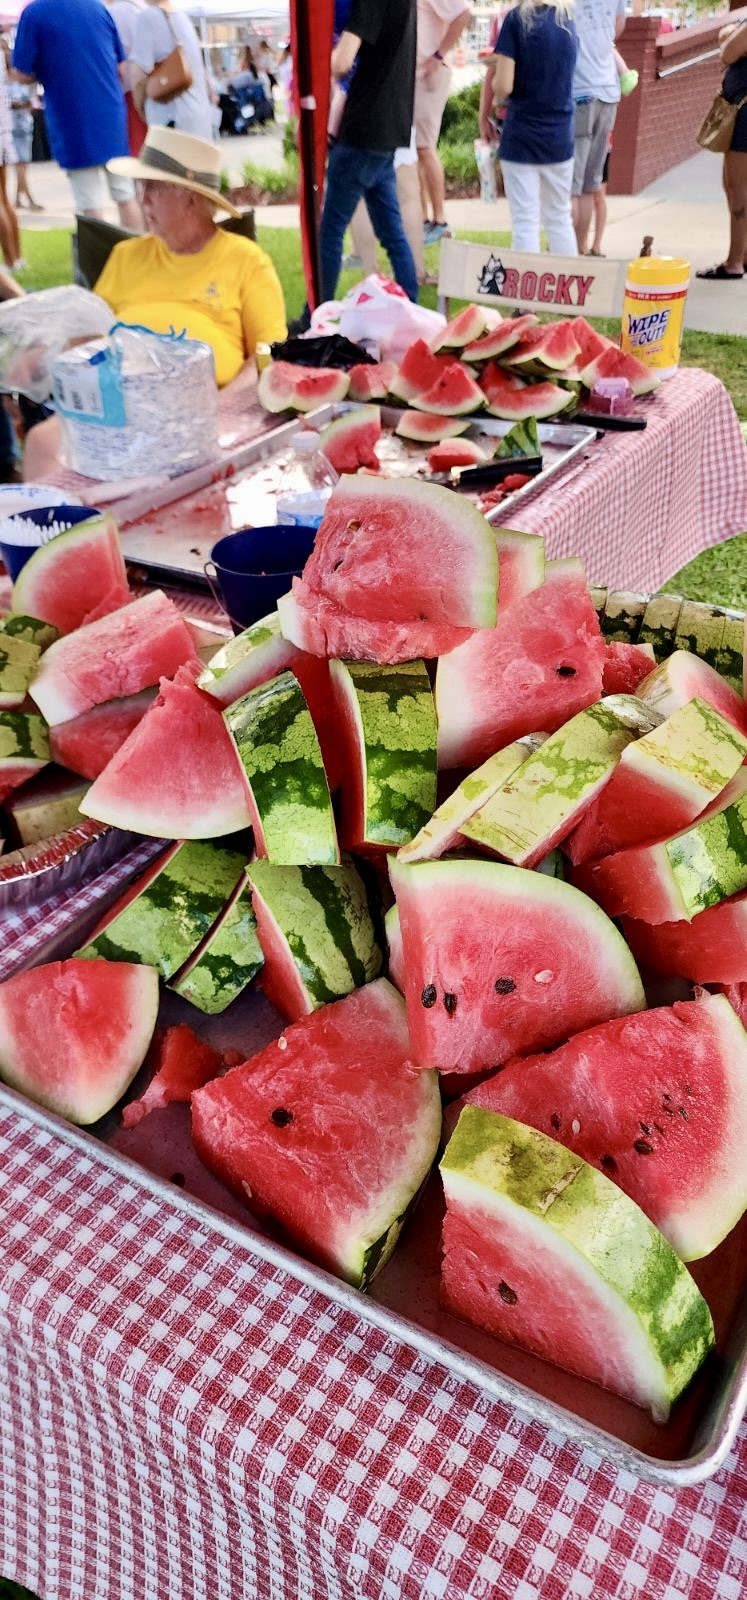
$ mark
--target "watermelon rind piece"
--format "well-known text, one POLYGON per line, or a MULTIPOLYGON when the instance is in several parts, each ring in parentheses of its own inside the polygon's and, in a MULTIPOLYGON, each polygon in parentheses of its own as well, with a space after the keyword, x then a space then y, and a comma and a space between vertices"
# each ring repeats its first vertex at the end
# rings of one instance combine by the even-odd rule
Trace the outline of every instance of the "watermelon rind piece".
POLYGON ((489 401, 487 409, 489 414, 510 421, 519 421, 533 416, 539 420, 553 416, 573 405, 575 397, 571 392, 548 381, 529 385, 519 390, 508 390, 495 396, 489 401))
POLYGON ((325 405, 342 401, 347 395, 349 384, 349 374, 343 370, 308 367, 283 361, 276 361, 263 368, 259 376, 257 387, 257 397, 264 409, 276 414, 288 410, 306 413, 325 405))
POLYGON ((475 412, 485 406, 486 396, 465 368, 456 362, 444 369, 429 389, 412 397, 412 406, 420 410, 450 416, 457 416, 475 412))
POLYGON ((745 677, 745 620, 743 615, 726 614, 724 625, 724 631, 719 652, 714 660, 714 666, 721 676, 739 693, 743 693, 745 677))
POLYGON ((49 839, 81 822, 80 802, 88 786, 86 780, 53 766, 36 774, 8 796, 4 803, 4 809, 13 826, 14 834, 20 847, 49 839))
POLYGON ((223 716, 245 775, 257 853, 280 865, 338 864, 339 852, 327 780, 319 742, 303 691, 291 672, 285 671, 239 698, 224 710, 223 716))
POLYGON ((375 405, 362 405, 345 413, 322 428, 319 434, 319 449, 337 474, 354 473, 361 467, 377 470, 379 465, 375 447, 382 434, 380 408, 375 405))
POLYGON ((10 612, 0 618, 0 632, 36 645, 41 653, 60 636, 59 631, 55 626, 42 620, 16 612, 10 612))
POLYGON ((685 650, 693 653, 717 670, 724 632, 725 620, 723 610, 705 605, 701 602, 684 599, 680 610, 674 644, 675 650, 685 650))
POLYGON ((519 317, 506 319, 485 335, 467 345, 462 352, 462 360, 472 363, 478 363, 499 357, 518 344, 528 330, 537 326, 539 320, 534 313, 526 313, 519 317))
POLYGON ((280 1037, 247 1062, 192 1095, 192 1133, 199 1157, 260 1216, 270 1215, 302 1254, 363 1290, 390 1257, 407 1214, 436 1158, 442 1115, 436 1075, 412 1070, 404 1004, 393 985, 380 978, 342 999, 318 1009, 286 1028, 280 1037))
POLYGON ((357 364, 348 370, 349 384, 347 399, 356 402, 367 403, 371 401, 385 400, 390 391, 391 383, 397 371, 397 364, 391 360, 378 363, 357 364))
POLYGON ((262 682, 291 666, 296 650, 282 635, 279 615, 276 610, 251 625, 236 636, 229 639, 213 654, 197 680, 198 687, 208 693, 224 707, 262 682))
POLYGON ((394 849, 414 837, 434 811, 436 800, 436 717, 429 677, 423 661, 391 665, 330 661, 331 683, 345 733, 349 754, 342 794, 341 839, 344 848, 353 849, 366 845, 394 849))
POLYGON ((600 1172, 544 1134, 512 1119, 471 1105, 465 1108, 440 1164, 447 1205, 441 1294, 446 1308, 497 1336, 621 1394, 663 1423, 715 1344, 711 1314, 691 1275, 665 1239, 634 1202, 600 1172))
POLYGON ((50 726, 76 716, 105 701, 135 694, 158 683, 161 677, 171 677, 180 666, 195 658, 191 636, 175 604, 161 591, 156 589, 113 612, 81 627, 57 640, 44 652, 30 687, 31 697, 50 726))
POLYGON ((376 978, 382 969, 382 952, 364 880, 352 861, 333 867, 278 866, 259 859, 246 868, 265 966, 261 981, 264 993, 287 1020, 294 1021, 323 1005, 340 998, 376 978))
POLYGON ((23 704, 41 655, 39 646, 22 638, 7 634, 0 634, 0 709, 5 710, 17 709, 23 704))
POLYGON ((506 457, 525 456, 536 456, 541 454, 541 449, 536 416, 532 416, 513 425, 499 441, 495 454, 498 459, 506 457))
POLYGON ((212 928, 238 883, 242 882, 246 855, 208 840, 181 842, 170 847, 104 916, 85 945, 75 953, 81 959, 103 959, 111 961, 142 963, 156 968, 164 980, 174 976, 212 928))
POLYGON ((247 883, 243 877, 213 925, 186 962, 169 981, 169 987, 207 1016, 221 1014, 248 986, 263 966, 264 959, 247 883))
POLYGON ((384 925, 388 956, 388 975, 390 980, 403 996, 405 985, 405 974, 400 925, 399 909, 395 901, 386 914, 384 920, 384 925))
POLYGON ((0 802, 12 791, 48 764, 51 759, 48 727, 43 718, 34 713, 26 713, 19 711, 0 711, 0 802))
POLYGON ((647 602, 642 596, 624 591, 609 591, 603 609, 600 615, 600 625, 603 636, 608 640, 632 643, 637 642, 647 602))
POLYGON ((55 962, 18 972, 0 985, 0 1077, 14 1088, 55 1113, 85 1127, 97 1121, 114 1106, 132 1082, 144 1059, 155 1028, 159 1001, 158 973, 153 967, 101 961, 84 962, 74 959, 55 962))
POLYGON ((513 1056, 550 1047, 584 1027, 645 1008, 644 992, 633 957, 618 930, 593 901, 563 880, 492 861, 454 857, 408 864, 391 855, 387 864, 399 910, 412 1055, 416 1064, 451 1072, 469 1073, 501 1064, 513 1056))
POLYGON ((400 847, 397 853, 399 859, 408 862, 437 859, 463 842, 463 827, 544 740, 546 735, 537 734, 515 741, 489 758, 476 770, 465 777, 412 839, 400 847))
POLYGON ((638 631, 637 642, 652 644, 657 662, 672 653, 683 597, 671 594, 661 594, 654 596, 647 601, 638 631))
POLYGON ((23 566, 13 585, 12 610, 54 625, 62 634, 67 634, 84 624, 90 615, 117 610, 131 598, 116 520, 108 513, 79 523, 35 549, 23 566))
POLYGON ((716 1248, 747 1210, 747 1170, 743 1159, 747 1132, 747 1036, 741 1021, 725 995, 701 994, 699 998, 617 1019, 579 1033, 549 1055, 521 1057, 465 1095, 465 1101, 519 1120, 558 1140, 610 1178, 637 1203, 685 1262, 702 1258, 716 1248))
POLYGON ((705 701, 742 733, 747 733, 747 707, 744 700, 718 672, 688 651, 676 650, 657 666, 639 685, 636 691, 636 696, 666 717, 696 696, 705 701))
POLYGON ((401 415, 394 430, 397 436, 416 442, 430 442, 453 438, 463 434, 470 425, 469 417, 443 417, 435 413, 423 413, 413 410, 407 410, 401 415))
POLYGON ((472 304, 465 307, 431 340, 430 347, 433 352, 449 349, 459 350, 479 339, 493 327, 495 314, 491 315, 489 310, 476 304, 472 304))

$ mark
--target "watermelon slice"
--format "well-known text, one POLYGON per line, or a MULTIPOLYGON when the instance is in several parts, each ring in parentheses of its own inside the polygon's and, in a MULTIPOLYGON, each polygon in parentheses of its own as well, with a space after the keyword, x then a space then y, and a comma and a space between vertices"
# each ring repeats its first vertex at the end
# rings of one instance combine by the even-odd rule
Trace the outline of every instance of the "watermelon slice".
POLYGON ((124 1106, 122 1113, 122 1125, 127 1128, 137 1125, 150 1112, 161 1109, 174 1102, 189 1102, 192 1092, 214 1078, 222 1067, 222 1056, 206 1041, 198 1037, 188 1025, 182 1023, 169 1028, 157 1046, 154 1075, 143 1095, 124 1106))
POLYGON ((618 641, 605 640, 605 651, 603 671, 603 694, 632 694, 653 669, 655 662, 653 647, 648 644, 641 645, 618 641))
POLYGON ((86 780, 52 766, 38 773, 14 791, 5 801, 4 810, 12 831, 10 835, 21 847, 48 839, 82 822, 79 806, 88 786, 86 780))
POLYGON ((349 373, 340 370, 308 367, 283 361, 275 361, 266 366, 259 375, 257 397, 264 408, 273 413, 289 410, 306 413, 327 404, 339 402, 347 396, 349 384, 349 373))
POLYGON ((31 688, 32 697, 48 723, 53 725, 75 717, 108 700, 129 696, 158 683, 160 677, 171 677, 181 665, 195 659, 191 635, 174 603, 157 589, 147 595, 53 643, 43 655, 31 688))
POLYGON ((356 410, 351 410, 322 428, 319 437, 319 447, 337 474, 354 473, 361 467, 378 470, 379 463, 375 447, 382 435, 380 410, 378 406, 368 405, 356 410))
POLYGON ((108 514, 81 523, 39 547, 24 565, 13 587, 13 610, 52 624, 64 635, 99 616, 112 612, 125 605, 132 599, 130 592, 115 519, 108 514))
POLYGON ((533 416, 512 425, 499 441, 495 454, 498 459, 521 457, 533 457, 542 454, 536 417, 533 416))
POLYGON ((21 638, 0 634, 0 709, 7 710, 16 709, 23 705, 31 681, 37 668, 41 653, 37 645, 21 638))
POLYGON ((468 775, 436 810, 429 820, 410 841, 402 845, 397 852, 399 859, 407 863, 436 859, 464 842, 463 827, 468 821, 490 798, 544 740, 543 734, 516 741, 492 756, 474 772, 468 775))
POLYGON ((247 800, 257 853, 280 865, 307 864, 337 864, 339 853, 330 796, 319 743, 302 690, 293 674, 286 671, 241 697, 223 712, 224 721, 245 776, 247 800))
POLYGON ((349 400, 363 403, 385 399, 390 391, 392 381, 398 369, 396 363, 391 360, 379 363, 358 364, 349 369, 349 385, 347 397, 349 400))
POLYGON ((688 651, 676 650, 641 682, 636 691, 637 696, 666 717, 696 697, 706 702, 743 734, 747 732, 747 707, 744 700, 717 671, 688 651))
POLYGON ((549 382, 540 382, 525 386, 522 390, 509 390, 499 393, 495 393, 488 406, 489 413, 506 420, 517 421, 533 416, 539 420, 555 415, 575 403, 574 393, 549 382))
POLYGON ((613 341, 593 328, 583 316, 576 316, 573 322, 573 333, 579 352, 575 365, 582 370, 609 349, 617 349, 613 341))
POLYGON ((145 1058, 155 1026, 159 1000, 158 975, 153 967, 103 961, 84 962, 72 959, 19 972, 0 985, 0 1076, 15 1089, 76 1124, 91 1125, 109 1111, 127 1089, 145 1058))
POLYGON ((601 1170, 641 1207, 685 1262, 707 1256, 726 1237, 747 1208, 747 1171, 743 1157, 747 1138, 747 1036, 727 997, 704 995, 698 999, 613 1020, 581 1032, 550 1054, 520 1058, 466 1094, 467 1102, 524 1122, 557 1140, 601 1170))
POLYGON ((544 1134, 496 1113, 468 1105, 440 1163, 447 1207, 443 1238, 442 1301, 450 1312, 604 1387, 649 1410, 655 1421, 663 1422, 715 1343, 710 1310, 684 1265, 643 1212, 607 1178, 544 1134))
POLYGON ((655 926, 629 917, 622 918, 622 925, 628 944, 643 968, 662 976, 686 979, 696 983, 747 983, 747 893, 741 893, 707 909, 688 921, 682 920, 660 923, 655 926))
POLYGON ((400 417, 394 431, 400 437, 417 442, 428 442, 453 438, 464 433, 470 425, 469 417, 453 418, 407 410, 400 417))
POLYGON ((540 366, 558 373, 563 376, 570 372, 580 352, 580 348, 575 335, 575 322, 566 320, 555 322, 545 327, 542 338, 535 349, 535 359, 540 366))
POLYGON ((16 711, 0 712, 0 802, 49 763, 51 758, 47 725, 40 716, 16 711))
POLYGON ((474 441, 470 439, 444 440, 431 448, 426 456, 430 470, 435 473, 449 472, 453 468, 468 467, 486 461, 486 452, 474 441))
POLYGON ((423 339, 418 339, 407 350, 398 370, 390 384, 390 393, 400 399, 408 402, 431 387, 445 368, 453 363, 453 356, 449 354, 435 355, 423 339))
POLYGON ((510 349, 515 348, 529 332, 538 326, 538 318, 532 313, 527 313, 520 316, 506 319, 485 335, 467 345, 462 352, 462 359, 471 363, 490 361, 501 356, 510 349))
POLYGON ((247 789, 218 705, 195 686, 187 667, 172 681, 162 680, 158 697, 90 788, 80 808, 87 814, 114 826, 167 839, 211 839, 241 830, 251 823, 247 789))
POLYGON ((423 662, 407 662, 395 667, 332 660, 330 666, 332 688, 338 709, 346 775, 343 782, 340 833, 343 848, 379 847, 391 850, 413 838, 431 815, 436 805, 436 719, 429 677, 423 662))
POLYGON ((499 617, 502 622, 507 609, 517 600, 541 586, 545 579, 546 567, 543 536, 525 533, 519 530, 494 527, 499 560, 499 617))
POLYGON ((582 369, 582 382, 590 391, 600 378, 626 378, 630 384, 634 395, 641 396, 652 392, 659 386, 660 380, 655 371, 633 356, 622 352, 618 347, 613 345, 582 369))
POLYGON ((237 886, 233 894, 200 944, 175 976, 169 980, 169 986, 200 1011, 210 1015, 222 1013, 246 988, 261 969, 264 961, 247 882, 243 880, 237 886))
POLYGON ((53 759, 62 766, 89 779, 96 779, 139 722, 155 699, 157 691, 155 687, 143 690, 139 694, 105 702, 50 729, 50 746, 53 759))
POLYGON ((502 322, 501 314, 479 305, 473 304, 465 307, 439 332, 431 342, 430 349, 435 352, 445 349, 462 351, 464 347, 477 340, 502 322))
POLYGON ((542 345, 547 333, 547 327, 535 324, 525 329, 519 342, 508 351, 503 358, 505 365, 510 368, 526 366, 531 366, 535 359, 535 353, 542 345))
POLYGON ((439 731, 439 767, 473 767, 504 745, 525 734, 541 730, 552 733, 571 716, 600 698, 604 649, 597 617, 583 577, 572 570, 562 572, 518 600, 507 610, 496 630, 482 630, 439 661, 436 674, 435 697, 439 731))
POLYGON ((52 625, 35 618, 19 613, 9 612, 0 619, 0 632, 36 645, 41 653, 59 636, 59 630, 52 625))
POLYGON ((485 394, 490 405, 494 399, 499 399, 506 394, 510 394, 527 387, 526 380, 518 375, 507 371, 494 361, 490 361, 483 369, 479 378, 479 384, 485 394))
POLYGON ((562 880, 489 861, 455 859, 407 864, 392 856, 389 860, 390 876, 400 913, 407 1008, 413 1058, 420 1066, 436 1066, 439 1070, 469 1073, 507 1061, 511 1056, 550 1047, 580 1029, 646 1007, 636 965, 620 934, 594 903, 562 880))
POLYGON ((458 363, 453 363, 444 369, 430 388, 414 396, 411 402, 416 409, 451 417, 471 413, 485 406, 485 395, 464 367, 458 363))
POLYGON ((440 1131, 440 1102, 435 1072, 419 1073, 412 1068, 403 1000, 386 980, 379 979, 343 999, 318 1010, 286 1029, 282 1036, 249 1061, 192 1095, 193 1136, 199 1157, 260 1216, 268 1216, 306 1256, 360 1288, 365 1288, 392 1253, 410 1204, 419 1191, 436 1155, 440 1131))
POLYGON ((281 600, 278 607, 284 634, 311 653, 384 662, 414 660, 419 653, 430 658, 462 641, 464 630, 495 627, 497 604, 497 554, 493 532, 474 505, 448 489, 421 482, 344 477, 333 492, 301 579, 294 579, 291 606, 281 600))
POLYGON ((247 868, 264 963, 261 985, 268 999, 285 1018, 293 1022, 324 1004, 339 999, 376 978, 382 967, 382 950, 371 913, 366 885, 356 867, 350 861, 335 867, 280 867, 258 859, 247 868))

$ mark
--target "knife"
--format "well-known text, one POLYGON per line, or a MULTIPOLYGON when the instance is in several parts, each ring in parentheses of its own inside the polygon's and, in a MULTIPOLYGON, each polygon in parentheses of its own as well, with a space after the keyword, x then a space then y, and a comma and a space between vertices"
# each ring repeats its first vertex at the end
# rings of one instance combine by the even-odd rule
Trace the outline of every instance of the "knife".
POLYGON ((647 419, 638 415, 620 415, 594 412, 589 410, 575 410, 567 414, 560 414, 552 419, 553 423, 584 425, 603 430, 616 431, 640 431, 647 427, 647 419))
POLYGON ((497 458, 471 467, 458 468, 454 466, 449 473, 433 474, 429 481, 441 483, 454 488, 489 487, 502 482, 506 477, 520 473, 528 477, 536 477, 541 473, 543 464, 541 456, 497 458))

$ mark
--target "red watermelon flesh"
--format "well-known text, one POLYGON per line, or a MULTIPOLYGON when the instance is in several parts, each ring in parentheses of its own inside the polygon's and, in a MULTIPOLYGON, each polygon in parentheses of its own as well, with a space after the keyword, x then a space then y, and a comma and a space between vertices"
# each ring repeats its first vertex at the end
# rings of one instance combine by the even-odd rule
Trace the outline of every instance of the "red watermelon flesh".
POLYGON ((251 823, 245 777, 217 702, 196 687, 189 667, 172 681, 162 680, 157 699, 89 789, 81 806, 85 814, 121 828, 166 839, 197 839, 219 837, 242 829, 251 823))
POLYGON ((380 979, 302 1018, 252 1059, 192 1095, 193 1138, 199 1156, 257 1215, 271 1218, 291 1243, 318 1264, 363 1288, 390 1254, 406 1209, 421 1187, 436 1154, 440 1130, 440 1103, 435 1073, 421 1073, 411 1064, 403 1001, 388 981, 380 979))
POLYGON ((142 1096, 130 1102, 122 1110, 122 1125, 128 1128, 134 1126, 152 1111, 162 1109, 174 1102, 188 1102, 193 1092, 217 1076, 223 1064, 223 1057, 214 1047, 199 1037, 187 1024, 178 1024, 167 1029, 165 1035, 157 1041, 153 1076, 142 1096))
POLYGON ((468 1093, 465 1100, 536 1127, 601 1170, 640 1206, 684 1261, 698 1259, 714 1250, 747 1209, 747 1037, 741 1022, 724 996, 708 996, 609 1021, 576 1035, 551 1053, 518 1059, 468 1093))
POLYGON ((537 351, 541 346, 546 334, 545 326, 535 325, 525 329, 518 344, 505 354, 504 361, 508 367, 521 366, 534 360, 537 351))
POLYGON ((747 706, 744 700, 719 672, 688 650, 676 650, 655 668, 639 685, 636 691, 636 696, 666 717, 696 697, 710 705, 743 734, 747 733, 747 706))
POLYGON ((620 641, 606 641, 603 674, 603 695, 632 694, 645 677, 649 675, 656 663, 652 645, 638 645, 620 641))
POLYGON ((462 359, 472 363, 491 360, 518 346, 523 337, 537 326, 538 320, 534 314, 528 313, 522 316, 507 319, 500 323, 498 327, 477 340, 467 345, 462 353, 462 359))
POLYGON ((90 779, 96 778, 140 721, 156 696, 157 691, 154 686, 138 694, 103 703, 80 715, 50 729, 50 745, 53 759, 61 766, 90 779))
POLYGON ((132 599, 120 545, 116 520, 110 515, 104 515, 79 524, 35 550, 23 567, 13 587, 13 609, 53 624, 64 635, 125 605, 132 599))
POLYGON ((448 352, 442 355, 435 355, 423 339, 418 339, 408 348, 396 373, 390 384, 390 392, 399 398, 408 402, 431 387, 445 368, 453 364, 453 356, 448 352))
POLYGON ((195 658, 191 634, 176 606, 158 589, 110 614, 54 642, 42 657, 29 692, 50 726, 71 719, 106 701, 130 696, 158 683, 160 677, 171 677, 179 667, 195 658))
POLYGON ((583 316, 574 318, 573 325, 574 336, 580 353, 575 364, 578 368, 582 369, 603 354, 606 349, 617 348, 611 340, 595 330, 583 316))
POLYGON ((721 984, 712 986, 712 992, 724 995, 739 1019, 743 1027, 747 1027, 747 983, 741 982, 734 984, 721 984))
POLYGON ((496 390, 488 406, 489 413, 505 420, 519 421, 532 416, 540 420, 557 414, 575 403, 574 392, 549 382, 526 384, 521 390, 496 390))
POLYGON ((368 405, 357 410, 351 410, 322 428, 319 437, 320 449, 338 475, 356 472, 360 466, 378 471, 379 465, 375 447, 382 435, 380 410, 378 406, 368 405))
POLYGON ((468 467, 486 460, 485 452, 476 442, 468 439, 455 439, 441 442, 428 451, 427 462, 432 472, 447 472, 453 467, 468 467))
POLYGON ((544 541, 542 536, 496 527, 495 531, 499 560, 499 617, 502 621, 508 608, 517 600, 533 590, 539 588, 545 579, 545 564, 544 541))
POLYGON ((475 767, 498 749, 525 734, 538 731, 553 732, 569 718, 601 697, 604 650, 598 618, 583 577, 572 572, 557 576, 519 599, 503 614, 496 630, 481 630, 438 662, 435 691, 439 730, 439 767, 475 767))
POLYGON ((386 399, 390 391, 392 382, 398 370, 396 362, 386 361, 380 363, 358 364, 349 369, 348 399, 358 402, 366 402, 386 399))
POLYGON ((492 312, 478 304, 470 304, 462 309, 431 342, 431 348, 434 352, 444 349, 461 349, 483 336, 486 332, 501 322, 500 313, 492 312))
POLYGON ((651 392, 659 386, 660 380, 655 372, 635 357, 624 353, 617 346, 612 345, 589 363, 582 371, 582 381, 590 391, 598 380, 603 377, 628 378, 634 395, 641 396, 651 392))
POLYGON ((257 389, 258 399, 265 409, 275 413, 290 409, 305 413, 326 404, 338 402, 344 399, 348 393, 349 379, 348 373, 340 370, 308 367, 283 361, 274 361, 264 368, 260 374, 257 389))
POLYGON ((697 913, 693 920, 660 923, 655 926, 627 916, 622 918, 622 926, 629 945, 642 967, 661 976, 682 978, 697 983, 722 983, 735 984, 747 982, 747 891, 697 913))
POLYGON ((319 657, 394 664, 420 658, 432 659, 452 650, 472 637, 472 630, 443 623, 416 620, 405 622, 369 619, 351 614, 335 602, 306 589, 301 580, 294 578, 292 590, 277 602, 285 635, 301 650, 319 657))
POLYGON ((495 399, 526 387, 526 381, 517 374, 508 372, 495 361, 491 361, 483 368, 479 378, 479 384, 490 404, 495 399))
POLYGON ((417 409, 448 416, 455 416, 471 413, 485 405, 485 395, 465 368, 459 362, 453 362, 442 371, 429 389, 413 397, 413 406, 417 409))
POLYGON ((565 370, 572 367, 579 353, 579 346, 575 338, 574 325, 571 321, 564 320, 555 322, 543 328, 541 340, 535 345, 535 358, 542 366, 559 371, 562 375, 565 370))
POLYGON ((78 1124, 89 1125, 108 1112, 128 1088, 145 1057, 154 1031, 159 1001, 158 974, 154 967, 98 960, 70 960, 45 964, 16 974, 0 985, 0 1078, 50 1110, 78 1124))

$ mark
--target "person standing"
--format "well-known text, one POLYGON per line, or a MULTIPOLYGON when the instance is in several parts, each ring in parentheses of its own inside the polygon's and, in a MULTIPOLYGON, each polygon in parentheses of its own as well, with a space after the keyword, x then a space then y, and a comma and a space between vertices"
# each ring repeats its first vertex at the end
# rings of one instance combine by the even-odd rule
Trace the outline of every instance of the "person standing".
POLYGON ((20 14, 13 55, 13 76, 22 82, 42 84, 45 92, 45 111, 52 155, 68 175, 77 212, 89 216, 102 216, 108 193, 117 206, 122 226, 138 231, 142 221, 131 180, 106 172, 108 159, 128 154, 125 100, 119 71, 125 52, 113 19, 102 0, 31 0, 20 14))
POLYGON ((108 8, 115 21, 126 55, 126 60, 122 77, 126 104, 129 147, 131 156, 139 155, 147 130, 147 125, 134 104, 132 92, 132 72, 131 61, 134 38, 135 25, 138 15, 144 8, 146 0, 106 0, 108 8))
POLYGON ((16 189, 15 204, 17 209, 25 205, 31 212, 39 212, 44 208, 32 198, 28 181, 28 167, 32 159, 34 121, 32 105, 33 99, 33 91, 30 85, 15 82, 11 86, 12 135, 16 158, 15 168, 16 178, 16 189))
POLYGON ((438 139, 452 75, 446 56, 473 18, 463 0, 417 0, 417 59, 414 116, 425 243, 438 242, 447 230, 445 215, 445 184, 443 167, 437 152, 438 139))
POLYGON ((572 86, 578 43, 568 0, 523 0, 505 16, 497 42, 493 92, 497 101, 508 101, 501 137, 500 162, 512 222, 512 248, 537 253, 540 249, 540 225, 544 225, 550 252, 571 256, 577 253, 571 206, 571 186, 574 167, 574 147, 572 86))
POLYGON ((147 4, 136 20, 132 53, 132 88, 136 106, 149 126, 170 127, 206 140, 213 139, 215 130, 209 90, 199 40, 191 20, 184 13, 175 11, 169 0, 147 0, 147 4), (189 88, 167 100, 155 100, 147 95, 147 80, 157 66, 163 62, 178 45, 182 49, 192 80, 189 88))
POLYGON ((21 270, 27 265, 21 255, 20 236, 17 215, 7 193, 6 177, 8 168, 16 165, 16 154, 13 141, 11 101, 6 64, 5 51, 0 48, 0 244, 6 265, 12 270, 21 270))
POLYGON ((579 43, 573 89, 575 108, 574 129, 573 216, 579 254, 587 254, 589 233, 594 207, 594 194, 602 188, 604 168, 621 92, 616 60, 615 42, 625 26, 625 0, 575 0, 574 17, 579 43))
POLYGON ((700 279, 723 282, 743 280, 747 264, 747 23, 726 23, 719 33, 719 51, 725 70, 721 91, 726 100, 739 107, 731 137, 730 146, 723 159, 722 180, 729 213, 730 235, 728 251, 724 260, 713 266, 698 270, 695 275, 700 279))

